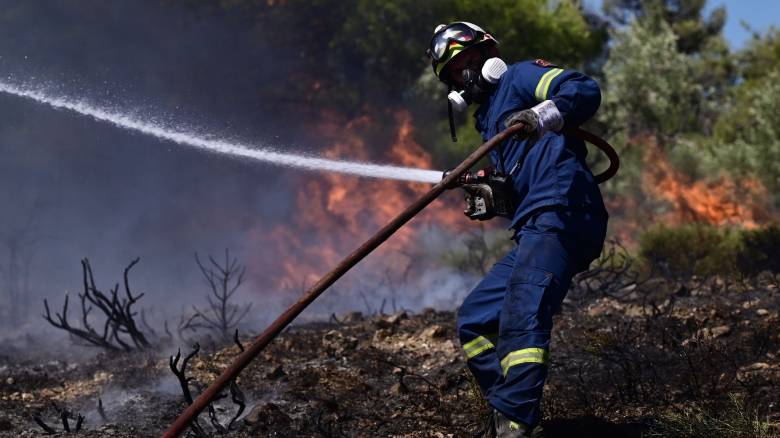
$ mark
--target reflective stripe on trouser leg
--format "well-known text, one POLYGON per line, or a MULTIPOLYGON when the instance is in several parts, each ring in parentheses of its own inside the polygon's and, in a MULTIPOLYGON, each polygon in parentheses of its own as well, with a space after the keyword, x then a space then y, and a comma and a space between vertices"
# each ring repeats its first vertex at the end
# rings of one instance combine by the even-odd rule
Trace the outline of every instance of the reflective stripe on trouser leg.
POLYGON ((486 394, 503 378, 499 359, 496 352, 498 345, 495 334, 499 332, 499 316, 506 291, 506 287, 514 262, 514 251, 510 251, 507 255, 495 264, 490 271, 471 292, 466 298, 458 311, 457 325, 459 337, 465 353, 468 367, 479 386, 483 394, 486 394))
MULTIPOLYGON (((494 349, 495 345, 488 337, 478 336, 478 337, 462 346, 467 357, 467 359, 471 359, 476 356, 490 349, 494 349)), ((492 338, 496 338, 498 336, 492 336, 492 338)))
POLYGON ((541 402, 548 369, 548 355, 552 325, 552 317, 563 299, 571 274, 570 262, 576 260, 568 244, 567 237, 555 234, 530 233, 521 235, 516 250, 516 260, 508 285, 500 316, 499 341, 497 348, 503 378, 493 389, 488 396, 490 404, 512 421, 534 427, 541 419, 541 402))
POLYGON ((501 360, 501 365, 504 376, 506 376, 510 368, 517 365, 527 363, 536 363, 546 365, 548 361, 548 354, 546 350, 541 348, 537 348, 529 348, 512 351, 501 360))

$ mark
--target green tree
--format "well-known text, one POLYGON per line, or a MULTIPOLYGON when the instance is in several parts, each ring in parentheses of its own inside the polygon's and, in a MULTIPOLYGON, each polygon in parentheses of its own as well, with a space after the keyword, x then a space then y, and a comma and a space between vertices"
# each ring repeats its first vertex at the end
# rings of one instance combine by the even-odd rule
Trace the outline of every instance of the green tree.
POLYGON ((756 175, 773 196, 775 207, 780 206, 780 196, 776 195, 780 190, 780 114, 777 110, 777 103, 780 99, 780 32, 771 28, 764 36, 756 38, 739 54, 741 83, 733 89, 733 99, 719 119, 715 128, 715 141, 710 144, 710 157, 713 161, 712 166, 724 169, 738 176, 756 175))
POLYGON ((721 35, 713 35, 693 53, 682 50, 679 42, 681 38, 668 18, 657 12, 636 14, 629 24, 612 30, 612 46, 604 70, 603 102, 599 120, 607 127, 607 134, 621 153, 621 176, 606 185, 606 195, 618 195, 635 201, 635 205, 644 212, 636 218, 651 218, 665 207, 647 196, 644 184, 646 149, 658 147, 669 157, 675 168, 694 179, 704 175, 701 169, 701 157, 706 154, 706 142, 702 139, 710 132, 734 80, 731 57, 721 35))
POLYGON ((660 20, 666 22, 678 38, 676 43, 680 51, 690 54, 703 51, 709 43, 711 38, 720 36, 726 17, 726 9, 722 6, 714 9, 708 16, 704 18, 704 10, 707 0, 604 0, 603 9, 607 17, 619 25, 625 25, 635 20, 660 20))
POLYGON ((451 3, 450 13, 442 21, 468 20, 483 25, 495 34, 501 43, 500 47, 502 55, 508 62, 522 59, 543 58, 572 67, 580 67, 601 53, 607 38, 606 29, 603 25, 585 12, 577 1, 517 0, 495 0, 488 2, 476 2, 468 0, 456 0, 451 3))
POLYGON ((602 112, 607 124, 625 141, 636 136, 650 135, 660 139, 667 139, 688 129, 695 125, 693 109, 702 99, 702 88, 695 80, 692 59, 677 49, 677 38, 668 23, 649 20, 637 20, 624 30, 615 32, 609 58, 603 69, 607 87, 603 101, 602 112))
MULTIPOLYGON (((603 8, 607 18, 620 32, 633 23, 641 22, 647 37, 657 33, 668 34, 670 30, 675 39, 674 45, 677 49, 674 55, 675 60, 685 59, 688 82, 697 84, 699 98, 686 107, 696 123, 690 125, 689 133, 699 132, 705 135, 709 135, 721 109, 722 103, 736 79, 735 63, 732 57, 722 32, 726 16, 726 7, 718 7, 705 16, 706 0, 605 0, 603 8)), ((655 59, 659 64, 668 65, 665 60, 655 59)), ((631 56, 630 52, 621 55, 631 56)), ((621 60, 610 57, 617 62, 621 60)), ((670 50, 668 44, 666 50, 670 50)))

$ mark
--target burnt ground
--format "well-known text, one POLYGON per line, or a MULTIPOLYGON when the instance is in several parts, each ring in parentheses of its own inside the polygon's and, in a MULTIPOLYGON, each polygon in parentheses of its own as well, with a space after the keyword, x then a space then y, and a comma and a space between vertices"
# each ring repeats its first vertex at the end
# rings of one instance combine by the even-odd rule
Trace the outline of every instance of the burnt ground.
MULTIPOLYGON (((780 341, 777 328, 779 305, 777 280, 771 277, 744 282, 709 279, 628 281, 592 277, 572 290, 557 320, 553 338, 551 376, 546 387, 545 422, 549 436, 772 436, 778 432, 780 389, 780 341)), ((229 436, 382 436, 427 437, 472 436, 481 429, 486 410, 467 372, 454 329, 454 313, 428 310, 415 314, 365 316, 353 314, 288 329, 243 373, 238 382, 248 406, 229 436)), ((176 346, 163 346, 156 353, 102 354, 86 361, 46 360, 12 362, 7 356, 0 365, 0 436, 44 436, 44 430, 31 419, 36 415, 62 436, 107 437, 157 436, 185 406, 178 383, 161 354, 175 353, 176 346), (65 434, 60 417, 62 409, 85 416, 81 432, 65 434), (99 397, 103 402, 103 416, 97 408, 99 397)), ((204 347, 191 361, 186 371, 199 382, 207 382, 238 353, 237 345, 204 347)), ((213 414, 224 425, 237 409, 229 397, 220 401, 213 414)), ((200 421, 206 435, 217 435, 205 414, 200 421)))

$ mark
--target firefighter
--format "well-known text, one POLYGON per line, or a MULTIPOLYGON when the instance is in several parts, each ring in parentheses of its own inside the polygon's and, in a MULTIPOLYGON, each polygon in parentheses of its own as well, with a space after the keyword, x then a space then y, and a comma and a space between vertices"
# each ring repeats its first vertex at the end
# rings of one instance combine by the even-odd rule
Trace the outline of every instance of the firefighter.
POLYGON ((471 103, 480 104, 474 115, 477 129, 485 141, 510 125, 523 123, 521 134, 507 141, 492 151, 490 157, 496 171, 507 178, 507 195, 512 201, 513 211, 509 216, 516 246, 498 262, 467 297, 458 311, 458 332, 469 367, 493 410, 492 429, 500 437, 544 436, 541 427, 541 398, 549 364, 552 317, 560 308, 573 276, 585 269, 602 252, 608 217, 599 189, 585 161, 587 151, 583 142, 569 133, 569 129, 580 125, 593 116, 600 104, 600 91, 596 81, 581 73, 563 68, 541 59, 507 64, 499 58, 498 42, 490 33, 471 23, 455 22, 436 27, 428 52, 435 75, 449 87, 450 123, 453 128, 452 110, 463 110, 471 103))

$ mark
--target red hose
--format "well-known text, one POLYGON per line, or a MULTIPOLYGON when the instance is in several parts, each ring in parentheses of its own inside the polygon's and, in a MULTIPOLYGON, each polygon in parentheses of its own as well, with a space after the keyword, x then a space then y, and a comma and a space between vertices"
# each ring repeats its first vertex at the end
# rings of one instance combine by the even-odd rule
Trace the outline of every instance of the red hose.
POLYGON ((591 133, 580 128, 578 128, 573 132, 577 138, 594 145, 606 154, 610 161, 609 167, 604 171, 594 176, 594 180, 598 185, 612 178, 618 171, 620 164, 619 156, 613 147, 608 142, 592 133, 591 133))

